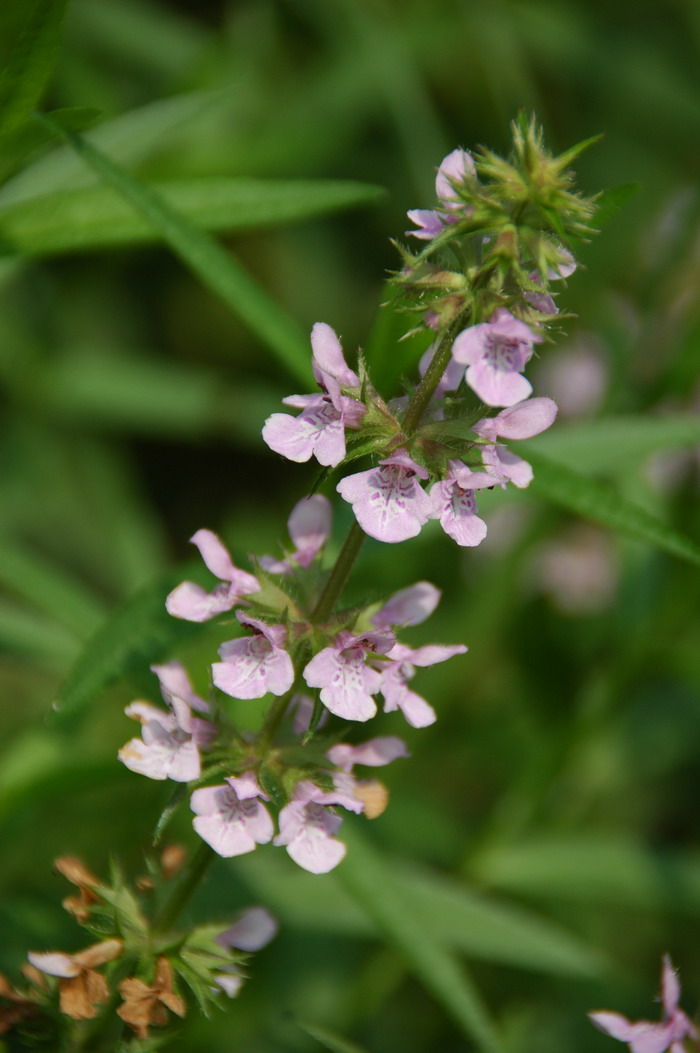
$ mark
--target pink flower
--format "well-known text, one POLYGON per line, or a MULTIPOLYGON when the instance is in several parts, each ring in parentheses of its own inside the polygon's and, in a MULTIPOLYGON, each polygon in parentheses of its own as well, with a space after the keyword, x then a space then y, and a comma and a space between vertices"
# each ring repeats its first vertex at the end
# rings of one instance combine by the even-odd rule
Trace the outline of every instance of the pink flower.
POLYGON ((236 614, 239 621, 253 630, 253 635, 223 643, 218 652, 223 661, 212 665, 213 681, 216 686, 234 698, 245 699, 262 698, 268 691, 278 696, 283 694, 293 685, 294 671, 290 656, 284 648, 287 636, 286 628, 282 625, 269 625, 238 610, 236 614))
POLYGON ((366 533, 379 540, 394 543, 416 536, 431 516, 432 506, 430 499, 420 486, 419 479, 428 479, 428 472, 413 461, 405 450, 399 450, 380 462, 378 467, 346 477, 337 486, 337 490, 345 500, 352 504, 358 522, 366 533))
POLYGON ((372 624, 378 629, 390 629, 394 626, 411 626, 419 624, 426 620, 435 610, 439 602, 441 594, 439 589, 428 582, 420 582, 397 592, 379 609, 371 619, 372 624))
POLYGON ((259 786, 253 772, 249 771, 238 777, 230 777, 225 780, 227 784, 201 788, 194 791, 191 798, 191 807, 195 814, 193 825, 198 835, 221 856, 227 858, 253 851, 256 845, 269 842, 273 835, 274 829, 272 819, 260 799, 268 800, 259 786))
POLYGON ((341 394, 341 386, 354 388, 359 387, 359 378, 345 363, 339 339, 329 325, 317 322, 313 327, 311 336, 314 376, 324 392, 319 395, 294 395, 283 399, 284 404, 303 410, 296 418, 281 413, 273 414, 267 419, 262 431, 263 439, 272 450, 295 462, 305 462, 315 455, 320 464, 334 467, 345 458, 345 428, 358 428, 366 411, 364 405, 355 399, 341 394))
POLYGON ((218 943, 225 947, 231 947, 248 952, 255 952, 266 946, 275 936, 278 930, 277 921, 268 910, 262 907, 249 907, 239 915, 234 923, 216 938, 218 943))
MULTIPOLYGON (((545 397, 539 397, 526 400, 500 412, 492 418, 484 418, 474 425, 473 430, 483 438, 495 440, 500 437, 512 439, 526 439, 539 434, 551 426, 557 414, 557 407, 553 400, 545 397)), ((486 468, 501 478, 501 483, 505 488, 506 480, 511 482, 517 487, 526 488, 533 479, 532 467, 526 461, 502 446, 498 445, 488 445, 482 448, 482 456, 486 468)))
POLYGON ((182 583, 167 596, 166 609, 172 616, 191 621, 200 622, 210 619, 222 612, 231 610, 242 597, 260 591, 260 585, 254 576, 235 567, 227 550, 216 534, 206 529, 199 529, 190 540, 198 548, 207 567, 222 582, 209 594, 200 585, 187 581, 182 583))
POLYGON ((557 405, 551 398, 537 397, 528 399, 501 411, 493 417, 480 419, 472 429, 483 438, 495 441, 500 437, 508 439, 527 439, 541 433, 551 426, 557 416, 557 405))
POLYGON ((331 517, 331 505, 327 498, 318 493, 300 500, 292 511, 288 520, 289 535, 296 547, 294 552, 285 560, 278 561, 268 556, 261 556, 258 562, 262 568, 269 573, 289 575, 293 573, 294 564, 306 570, 330 537, 331 517))
POLYGON ((164 666, 152 666, 160 680, 162 693, 171 708, 168 713, 146 702, 134 701, 125 710, 125 714, 142 722, 142 739, 131 739, 118 753, 119 759, 131 770, 156 780, 172 779, 179 782, 188 782, 198 778, 201 773, 200 749, 207 749, 217 734, 215 726, 192 715, 190 705, 198 709, 209 709, 205 701, 194 694, 188 677, 183 667, 174 662, 164 666), (175 688, 183 695, 173 693, 175 688))
POLYGON ((304 780, 297 784, 291 801, 281 810, 279 818, 279 833, 274 840, 274 845, 285 846, 289 855, 299 866, 315 874, 326 873, 339 864, 346 854, 346 846, 334 836, 342 824, 342 818, 328 811, 324 806, 338 804, 357 812, 363 811, 363 804, 338 791, 324 792, 312 782, 304 780))
POLYGON ((317 653, 306 666, 303 672, 304 678, 309 687, 320 688, 320 700, 334 714, 349 720, 366 721, 376 714, 376 705, 371 696, 380 688, 380 675, 366 664, 367 653, 386 653, 395 644, 395 636, 391 633, 370 632, 361 637, 355 635, 344 629, 338 635, 333 644, 317 653))
POLYGON ((434 485, 430 494, 433 518, 439 519, 445 532, 461 546, 474 547, 483 541, 487 532, 486 523, 477 516, 477 508, 474 492, 478 489, 489 488, 503 481, 501 477, 492 475, 487 472, 474 472, 457 460, 450 460, 448 478, 434 485))
POLYGON ((384 712, 391 712, 399 708, 410 726, 418 728, 430 725, 437 719, 434 710, 424 698, 408 688, 408 682, 415 675, 416 667, 427 667, 444 661, 456 655, 466 653, 467 649, 465 645, 427 645, 414 649, 398 642, 385 656, 390 660, 382 669, 380 690, 385 700, 384 712))
MULTIPOLYGON (((252 907, 242 912, 232 926, 216 937, 216 942, 228 949, 232 948, 248 952, 257 951, 267 945, 275 936, 278 928, 276 920, 264 907, 252 907)), ((246 977, 235 964, 221 966, 221 972, 213 974, 212 978, 221 989, 230 997, 236 997, 246 977)))
POLYGON ((598 1011, 587 1014, 595 1026, 612 1037, 629 1044, 631 1053, 662 1053, 666 1050, 676 1053, 684 1053, 683 1041, 686 1037, 697 1038, 696 1029, 685 1013, 678 1006, 680 988, 677 977, 669 958, 666 954, 663 959, 661 987, 661 997, 663 1008, 663 1020, 657 1024, 646 1021, 632 1022, 620 1014, 607 1011, 598 1011))
POLYGON ((356 764, 373 767, 383 766, 398 758, 410 756, 405 744, 402 740, 394 736, 383 736, 375 738, 356 746, 345 743, 338 743, 327 751, 327 755, 330 761, 344 772, 351 773, 353 768, 356 764))
POLYGON ((504 308, 498 308, 490 322, 476 325, 462 331, 455 340, 452 351, 455 360, 468 367, 465 376, 466 382, 487 405, 508 407, 528 397, 532 389, 531 385, 521 374, 532 355, 533 345, 543 339, 504 308))
POLYGON ((470 154, 459 148, 454 150, 443 159, 437 171, 435 185, 436 195, 442 207, 442 211, 422 210, 412 210, 407 213, 408 217, 419 229, 405 232, 421 240, 430 240, 438 235, 448 223, 456 222, 459 216, 450 214, 459 210, 467 211, 467 207, 460 201, 456 188, 470 178, 475 178, 476 174, 474 163, 470 154))

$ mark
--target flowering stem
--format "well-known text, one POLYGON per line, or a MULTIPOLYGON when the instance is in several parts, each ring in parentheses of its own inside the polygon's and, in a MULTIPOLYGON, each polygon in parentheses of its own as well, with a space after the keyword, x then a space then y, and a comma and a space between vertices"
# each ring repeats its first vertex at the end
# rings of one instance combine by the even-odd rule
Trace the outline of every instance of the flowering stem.
POLYGON ((356 521, 351 528, 339 553, 331 573, 311 614, 310 619, 314 625, 322 624, 329 618, 346 582, 366 536, 356 521))
POLYGON ((450 360, 452 345, 456 330, 460 330, 465 325, 461 315, 444 333, 428 367, 412 398, 403 423, 403 429, 406 435, 410 437, 417 429, 450 360))
POLYGON ((168 932, 196 890, 217 853, 206 843, 202 842, 191 859, 186 871, 177 887, 158 913, 154 922, 154 931, 160 934, 168 932))

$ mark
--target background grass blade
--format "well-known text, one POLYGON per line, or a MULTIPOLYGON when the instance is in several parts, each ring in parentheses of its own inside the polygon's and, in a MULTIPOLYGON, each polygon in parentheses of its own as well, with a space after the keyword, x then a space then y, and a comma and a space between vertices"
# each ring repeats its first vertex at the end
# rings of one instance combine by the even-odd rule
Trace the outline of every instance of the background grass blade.
POLYGON ((603 418, 583 423, 563 424, 528 442, 528 457, 532 451, 574 464, 583 471, 607 471, 626 467, 659 450, 679 448, 700 443, 700 419, 697 414, 678 413, 671 416, 655 417, 636 415, 603 418))
POLYGON ((495 1053, 502 1048, 496 1029, 477 989, 447 943, 438 937, 419 912, 415 912, 380 854, 360 833, 356 825, 347 824, 348 855, 338 872, 340 881, 372 919, 390 942, 406 956, 414 973, 439 1002, 469 1040, 485 1053, 495 1053))
POLYGON ((532 464, 535 474, 532 492, 595 522, 652 545, 700 567, 700 547, 691 540, 641 508, 619 496, 611 485, 578 473, 540 454, 535 454, 527 443, 518 446, 532 464))
POLYGON ((67 0, 28 0, 22 3, 4 3, 0 17, 0 58, 3 67, 0 76, 0 131, 8 132, 28 119, 31 110, 38 103, 53 67, 67 0))
POLYGON ((91 167, 157 229, 160 235, 195 274, 227 303, 274 353, 290 372, 304 383, 309 383, 311 376, 308 338, 293 319, 255 282, 235 259, 205 233, 190 223, 155 191, 117 165, 98 149, 79 136, 65 131, 44 115, 38 118, 47 123, 59 137, 65 139, 86 162, 91 167))
MULTIPOLYGON (((272 227, 374 203, 384 196, 382 188, 360 183, 337 181, 289 181, 205 178, 149 184, 151 190, 168 206, 198 228, 210 231, 239 232, 272 227)), ((157 227, 110 187, 98 186, 75 191, 66 191, 30 199, 0 211, 0 254, 25 254, 37 256, 158 241, 162 236, 157 227)))

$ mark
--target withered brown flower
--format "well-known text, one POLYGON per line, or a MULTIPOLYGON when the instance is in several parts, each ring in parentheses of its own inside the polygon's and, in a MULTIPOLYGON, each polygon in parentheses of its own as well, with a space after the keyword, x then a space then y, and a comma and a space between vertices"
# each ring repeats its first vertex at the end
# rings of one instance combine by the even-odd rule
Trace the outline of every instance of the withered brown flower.
POLYGON ((150 986, 143 981, 134 977, 125 979, 118 988, 125 1002, 117 1011, 122 1020, 130 1026, 139 1038, 147 1038, 150 1026, 164 1027, 168 1021, 168 1009, 180 1017, 184 1016, 186 1011, 184 1001, 173 990, 172 968, 167 958, 161 956, 157 962, 155 977, 150 986))
POLYGON ((75 1019, 91 1019, 98 1015, 97 1005, 106 1002, 109 997, 109 990, 105 978, 95 969, 117 957, 123 952, 123 941, 110 938, 73 955, 60 952, 38 953, 31 952, 28 956, 31 965, 45 974, 57 977, 61 1012, 75 1019))

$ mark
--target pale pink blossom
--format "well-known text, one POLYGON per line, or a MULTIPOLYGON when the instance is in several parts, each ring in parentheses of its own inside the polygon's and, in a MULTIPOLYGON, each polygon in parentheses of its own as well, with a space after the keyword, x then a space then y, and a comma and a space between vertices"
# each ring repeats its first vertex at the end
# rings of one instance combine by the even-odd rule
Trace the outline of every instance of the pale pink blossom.
POLYGON ((200 622, 208 620, 223 612, 231 610, 243 597, 259 591, 260 585, 254 576, 236 567, 221 540, 211 530, 199 529, 190 540, 198 548, 207 567, 220 580, 220 584, 208 594, 201 586, 189 581, 181 583, 166 597, 166 609, 172 616, 191 621, 200 622))
POLYGON ((381 541, 395 543, 416 536, 431 516, 432 510, 431 500, 420 485, 419 479, 428 479, 428 472, 410 458, 406 451, 400 449, 382 461, 375 468, 349 476, 341 480, 336 489, 352 506, 359 524, 367 534, 381 541))
POLYGON ((225 642, 220 647, 218 652, 223 661, 212 665, 213 683, 233 698, 244 699, 262 698, 268 692, 279 696, 285 693, 292 685, 295 676, 292 661, 286 650, 287 630, 283 625, 271 625, 237 610, 236 615, 241 624, 253 630, 253 635, 225 642))
POLYGON ((266 946, 275 936, 278 930, 277 921, 267 909, 258 906, 245 909, 236 919, 234 923, 216 938, 217 942, 223 946, 228 948, 232 947, 247 952, 255 952, 266 946))
POLYGON ((357 429, 366 411, 365 406, 356 399, 342 394, 341 387, 359 388, 359 377, 346 365, 339 339, 331 327, 323 323, 315 323, 311 336, 314 375, 324 393, 317 395, 294 395, 283 399, 283 403, 303 411, 296 417, 281 413, 272 414, 267 420, 262 431, 263 439, 272 450, 297 463, 308 461, 314 455, 321 465, 334 467, 344 459, 346 450, 345 428, 357 429))
POLYGON ((394 626, 400 626, 405 627, 420 624, 432 614, 438 605, 441 595, 440 590, 430 583, 425 581, 421 581, 394 594, 371 618, 372 624, 378 629, 390 629, 394 626))
POLYGON ((327 755, 330 761, 344 772, 351 773, 354 766, 358 765, 372 767, 384 766, 399 758, 406 758, 410 756, 405 744, 400 738, 393 736, 380 736, 356 746, 345 743, 338 743, 328 750, 327 755))
POLYGON ((473 426, 473 430, 484 439, 495 441, 499 438, 514 439, 526 439, 536 436, 550 427, 557 416, 557 405, 552 399, 544 397, 535 397, 523 401, 503 410, 494 416, 481 419, 473 426))
POLYGON ((201 788, 194 791, 191 798, 191 807, 195 814, 193 825, 198 835, 220 855, 227 858, 247 853, 253 850, 257 844, 268 843, 272 838, 274 830, 272 819, 261 800, 268 800, 260 788, 253 772, 249 771, 238 777, 228 777, 225 784, 201 788))
POLYGON ((461 364, 467 366, 465 381, 487 405, 509 407, 528 397, 532 389, 531 384, 521 374, 532 355, 534 343, 540 343, 543 338, 504 308, 498 308, 489 322, 478 324, 462 331, 455 340, 452 350, 453 358, 461 364))
POLYGON ((487 529, 486 523, 478 517, 475 490, 492 487, 502 481, 501 477, 492 475, 487 472, 475 472, 466 467, 461 461, 451 459, 448 463, 449 474, 446 479, 433 485, 430 495, 432 506, 432 516, 439 520, 446 533, 461 546, 470 547, 477 546, 486 537, 487 529))
POLYGON ((193 715, 190 707, 194 705, 201 711, 209 710, 207 703, 194 693, 184 668, 175 662, 166 665, 152 667, 160 679, 162 695, 170 707, 168 712, 141 700, 133 701, 125 710, 125 714, 142 723, 142 739, 131 739, 118 753, 119 758, 130 770, 156 780, 172 779, 181 782, 188 782, 198 778, 201 773, 200 750, 206 750, 216 736, 216 726, 193 715))
POLYGON ((313 783, 306 779, 297 784, 291 801, 281 810, 279 818, 279 833, 274 840, 275 845, 284 846, 290 856, 299 866, 314 874, 326 873, 339 864, 346 854, 346 846, 334 836, 342 824, 342 818, 328 810, 327 806, 338 804, 357 812, 362 811, 364 804, 336 790, 326 793, 313 783))
POLYGON ((330 536, 332 510, 330 502, 323 495, 315 494, 304 498, 295 505, 288 519, 288 528, 290 537, 296 548, 285 560, 276 560, 272 557, 262 556, 259 560, 260 566, 269 573, 289 575, 293 573, 295 565, 304 569, 309 567, 330 536))
POLYGON ((468 207, 460 200, 457 188, 468 179, 474 179, 476 175, 475 167, 471 154, 458 147, 443 159, 437 171, 435 184, 436 196, 441 207, 440 211, 430 210, 412 210, 407 213, 408 217, 419 229, 407 231, 407 234, 423 240, 430 240, 440 234, 447 224, 455 222, 460 218, 457 212, 468 213, 468 207))
POLYGON ((698 1036, 696 1029, 688 1017, 678 1006, 680 988, 676 973, 671 963, 669 956, 665 955, 663 959, 661 987, 661 998, 663 1010, 663 1020, 659 1023, 644 1021, 632 1022, 620 1014, 608 1011, 598 1011, 587 1014, 595 1026, 610 1036, 628 1044, 632 1053, 664 1053, 667 1049, 674 1053, 684 1053, 684 1039, 689 1037, 695 1040, 698 1036))
MULTIPOLYGON (((452 357, 447 365, 435 390, 434 396, 439 398, 449 391, 453 391, 458 388, 464 375, 464 367, 452 357)), ((419 373, 422 378, 427 371, 428 367, 434 356, 437 344, 432 344, 424 353, 419 362, 419 373)))
POLYGON ((503 410, 493 417, 482 419, 473 426, 473 430, 484 439, 495 440, 493 445, 485 445, 482 450, 483 461, 488 471, 499 477, 503 488, 509 481, 519 488, 526 488, 533 479, 533 472, 530 464, 507 448, 494 443, 499 437, 510 439, 527 439, 541 433, 551 426, 557 416, 557 406, 553 400, 545 397, 538 397, 525 400, 509 408, 503 410))
POLYGON ((366 664, 367 654, 388 652, 395 643, 394 634, 387 632, 370 632, 359 637, 344 629, 338 635, 332 645, 323 649, 312 658, 303 671, 304 678, 309 687, 320 688, 320 701, 334 714, 348 720, 366 721, 376 714, 376 704, 371 696, 379 689, 381 679, 378 673, 366 664))
POLYGON ((412 726, 418 728, 430 725, 437 719, 434 710, 424 698, 408 688, 408 683, 415 675, 416 667, 428 667, 447 660, 456 655, 466 653, 467 647, 461 644, 453 645, 426 645, 413 649, 399 642, 386 655, 387 662, 382 666, 380 690, 384 698, 384 712, 391 712, 400 709, 408 723, 412 726))

